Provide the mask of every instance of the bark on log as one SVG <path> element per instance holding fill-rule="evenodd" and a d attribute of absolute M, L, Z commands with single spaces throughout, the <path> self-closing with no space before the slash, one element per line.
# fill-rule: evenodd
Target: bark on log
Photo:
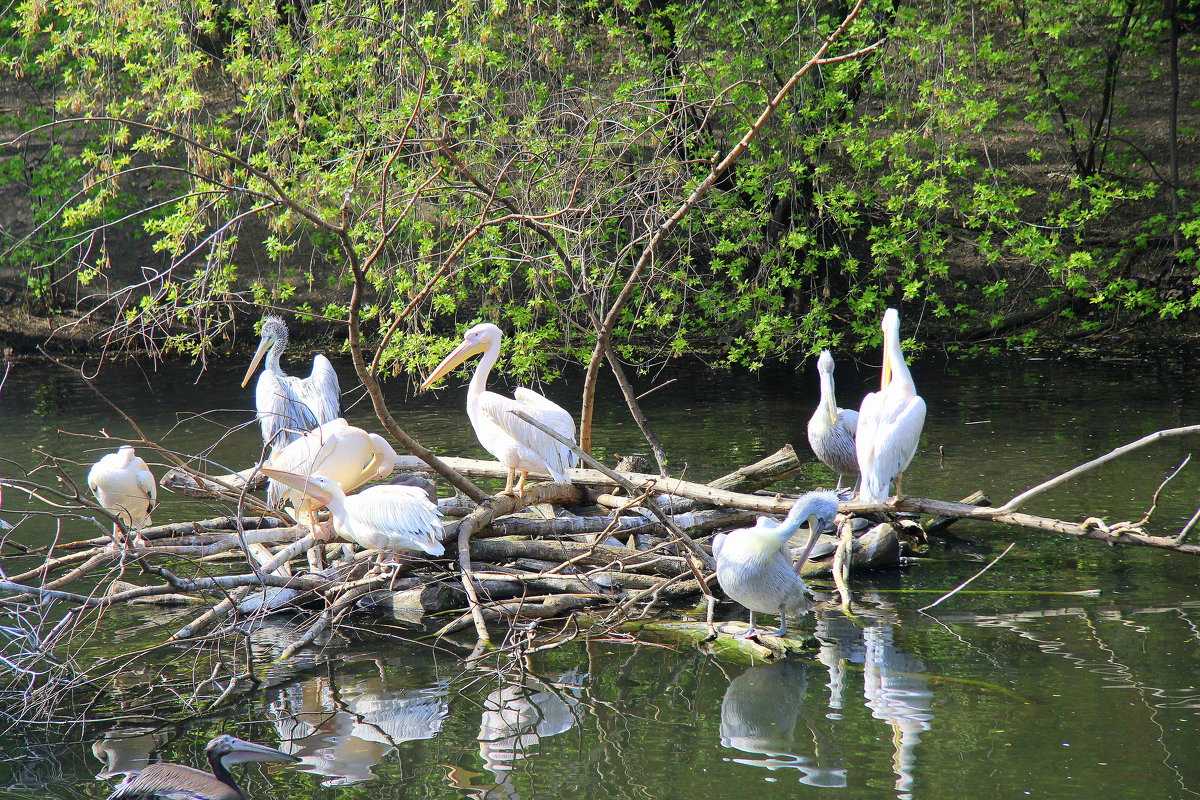
<path fill-rule="evenodd" d="M 593 546 L 551 540 L 505 541 L 488 539 L 471 541 L 471 557 L 480 561 L 497 562 L 511 561 L 520 558 L 532 558 L 561 564 L 569 560 L 581 566 L 618 568 L 627 572 L 673 577 L 690 572 L 686 558 L 610 547 L 601 545 Z"/>

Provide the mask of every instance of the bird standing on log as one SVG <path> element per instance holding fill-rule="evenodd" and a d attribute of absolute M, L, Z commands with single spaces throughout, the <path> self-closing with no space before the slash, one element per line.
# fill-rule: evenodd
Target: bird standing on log
<path fill-rule="evenodd" d="M 87 484 L 101 507 L 119 518 L 128 529 L 137 530 L 151 525 L 150 515 L 156 504 L 156 480 L 143 459 L 136 456 L 134 447 L 126 445 L 120 447 L 117 452 L 105 455 L 92 466 L 87 477 Z M 118 527 L 114 525 L 114 541 L 118 535 Z"/>
<path fill-rule="evenodd" d="M 734 530 L 715 537 L 712 545 L 716 563 L 716 573 L 719 584 L 729 597 L 749 609 L 749 628 L 738 637 L 753 637 L 759 634 L 754 621 L 754 613 L 777 613 L 780 617 L 780 627 L 773 635 L 786 636 L 787 612 L 802 613 L 808 609 L 805 583 L 798 574 L 812 549 L 823 526 L 833 520 L 838 510 L 838 497 L 831 491 L 806 493 L 797 499 L 782 523 L 761 515 L 753 527 Z M 798 562 L 793 566 L 788 540 L 806 519 L 810 528 L 810 537 Z"/>
<path fill-rule="evenodd" d="M 837 489 L 841 488 L 843 476 L 847 474 L 857 475 L 859 471 L 855 443 L 859 413 L 851 409 L 842 409 L 837 406 L 834 385 L 834 360 L 828 350 L 822 350 L 818 360 L 818 367 L 820 382 L 820 402 L 809 422 L 807 434 L 810 445 L 817 458 L 838 474 Z"/>
<path fill-rule="evenodd" d="M 305 475 L 264 467 L 261 471 L 267 476 L 311 497 L 318 506 L 327 506 L 331 513 L 333 530 L 341 537 L 367 548 L 386 550 L 420 550 L 434 556 L 443 555 L 441 512 L 428 498 L 424 490 L 415 486 L 379 485 L 348 496 L 334 479 L 320 475 Z"/>
<path fill-rule="evenodd" d="M 397 459 L 397 454 L 387 441 L 380 436 L 349 424 L 345 419 L 339 417 L 306 433 L 272 455 L 267 465 L 275 469 L 302 475 L 323 475 L 334 479 L 346 493 L 369 481 L 385 478 L 391 474 Z M 281 508 L 286 503 L 290 503 L 297 515 L 302 512 L 312 515 L 319 506 L 307 494 L 272 480 L 268 488 L 268 502 L 274 508 Z"/>
<path fill-rule="evenodd" d="M 512 399 L 486 390 L 488 375 L 499 357 L 502 332 L 492 323 L 479 323 L 466 332 L 462 343 L 439 364 L 419 389 L 425 390 L 453 368 L 473 355 L 483 354 L 470 382 L 468 391 L 467 412 L 481 445 L 507 468 L 506 492 L 512 490 L 516 473 L 521 473 L 514 490 L 519 497 L 530 471 L 545 472 L 556 482 L 570 484 L 567 470 L 577 465 L 577 457 L 569 448 L 511 413 L 519 410 L 567 438 L 575 440 L 575 426 L 569 412 L 538 393 L 524 388 L 517 388 Z"/>
<path fill-rule="evenodd" d="M 262 322 L 260 343 L 242 382 L 244 388 L 265 356 L 267 363 L 256 384 L 256 409 L 265 445 L 275 452 L 310 430 L 340 417 L 340 389 L 337 376 L 330 361 L 322 353 L 314 356 L 312 372 L 307 378 L 287 375 L 280 365 L 281 356 L 288 343 L 288 332 L 282 318 L 267 315 Z"/>
<path fill-rule="evenodd" d="M 205 751 L 211 770 L 210 774 L 188 766 L 165 763 L 152 764 L 119 784 L 107 800 L 150 800 L 155 797 L 170 800 L 247 800 L 247 796 L 235 782 L 229 770 L 232 765 L 245 762 L 294 763 L 301 759 L 266 746 L 253 743 L 226 734 L 210 739 Z"/>
<path fill-rule="evenodd" d="M 901 476 L 915 455 L 926 414 L 926 402 L 919 396 L 901 350 L 898 311 L 887 308 L 883 318 L 883 361 L 880 391 L 868 394 L 861 402 L 856 439 L 857 460 L 861 475 L 858 499 L 863 502 L 881 503 L 886 501 L 889 484 L 895 482 L 897 500 L 901 495 Z"/>

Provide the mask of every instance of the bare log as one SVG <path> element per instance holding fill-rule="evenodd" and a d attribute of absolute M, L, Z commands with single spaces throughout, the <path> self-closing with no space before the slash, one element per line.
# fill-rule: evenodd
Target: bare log
<path fill-rule="evenodd" d="M 783 448 L 756 462 L 739 468 L 733 472 L 711 481 L 707 485 L 716 489 L 735 492 L 752 493 L 773 483 L 800 474 L 803 470 L 803 466 L 791 444 L 787 444 Z"/>

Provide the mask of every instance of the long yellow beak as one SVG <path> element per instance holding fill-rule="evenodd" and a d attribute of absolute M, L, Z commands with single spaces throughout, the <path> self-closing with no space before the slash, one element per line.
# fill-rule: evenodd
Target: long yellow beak
<path fill-rule="evenodd" d="M 442 377 L 468 358 L 487 349 L 487 342 L 463 341 L 460 345 L 442 360 L 418 389 L 423 392 Z"/>
<path fill-rule="evenodd" d="M 820 531 L 818 516 L 814 514 L 808 516 L 807 523 L 810 529 L 810 535 L 803 552 L 794 567 L 796 574 L 800 574 L 801 569 L 807 560 L 818 539 Z"/>
<path fill-rule="evenodd" d="M 881 390 L 886 388 L 890 383 L 892 379 L 892 372 L 890 354 L 890 345 L 885 333 L 883 352 L 883 359 L 881 383 Z"/>
<path fill-rule="evenodd" d="M 242 388 L 247 385 L 272 343 L 270 340 L 264 338 L 260 342 L 255 354 L 241 384 Z"/>
<path fill-rule="evenodd" d="M 327 504 L 332 498 L 329 493 L 312 482 L 311 476 L 291 472 L 268 467 L 261 467 L 259 471 L 268 478 L 277 481 L 310 497 L 322 504 Z"/>

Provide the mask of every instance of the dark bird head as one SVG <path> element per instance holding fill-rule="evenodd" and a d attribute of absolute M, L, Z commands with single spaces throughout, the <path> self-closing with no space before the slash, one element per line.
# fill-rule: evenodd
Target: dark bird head
<path fill-rule="evenodd" d="M 297 757 L 270 747 L 243 740 L 228 734 L 223 734 L 210 740 L 206 748 L 206 754 L 211 763 L 219 763 L 227 768 L 231 765 L 248 762 L 293 763 L 301 760 Z"/>

